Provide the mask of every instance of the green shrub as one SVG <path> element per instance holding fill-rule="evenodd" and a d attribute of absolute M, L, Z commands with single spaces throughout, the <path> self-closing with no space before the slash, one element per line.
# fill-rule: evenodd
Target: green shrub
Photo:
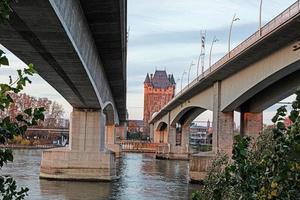
<path fill-rule="evenodd" d="M 27 129 L 28 126 L 37 125 L 38 120 L 44 120 L 44 108 L 28 108 L 14 118 L 11 116 L 6 116 L 2 119 L 0 119 L 0 144 L 5 144 L 16 136 L 23 135 Z M 32 64 L 30 64 L 22 70 L 17 70 L 18 76 L 16 80 L 12 80 L 12 76 L 8 78 L 10 79 L 9 83 L 0 83 L 0 112 L 6 111 L 13 102 L 10 93 L 18 93 L 22 91 L 27 84 L 31 83 L 29 77 L 36 73 L 36 72 Z M 16 181 L 10 176 L 5 176 L 0 173 L 0 197 L 4 200 L 10 200 L 14 199 L 19 200 L 23 199 L 27 196 L 28 188 L 21 187 L 20 189 L 17 188 Z M 0 0 L 0 25 L 7 21 L 12 10 L 10 7 L 11 0 Z M 5 149 L 0 149 L 0 171 L 4 164 L 13 161 L 13 155 L 11 149 L 3 148 Z M 0 48 L 0 66 L 5 65 L 9 66 L 9 62 L 4 52 Z"/>
<path fill-rule="evenodd" d="M 287 116 L 287 112 L 286 107 L 280 107 L 272 120 L 275 126 L 272 130 L 267 130 L 262 133 L 255 143 L 248 137 L 235 136 L 232 159 L 229 161 L 225 155 L 218 155 L 214 161 L 208 173 L 206 178 L 203 182 L 203 186 L 200 191 L 193 193 L 192 200 L 232 200 L 251 200 L 276 199 L 285 200 L 289 199 L 293 200 L 300 199 L 300 119 L 299 115 L 300 105 L 300 92 L 297 92 L 297 96 L 292 105 L 292 110 L 288 116 L 293 123 L 290 127 L 285 127 L 284 120 Z"/>

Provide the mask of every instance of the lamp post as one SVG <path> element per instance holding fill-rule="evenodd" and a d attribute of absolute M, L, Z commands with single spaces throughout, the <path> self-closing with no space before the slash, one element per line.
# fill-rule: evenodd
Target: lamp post
<path fill-rule="evenodd" d="M 262 8 L 263 0 L 260 0 L 260 4 L 259 17 L 259 31 L 260 37 L 262 34 L 262 29 L 261 31 L 262 27 Z"/>
<path fill-rule="evenodd" d="M 240 19 L 236 17 L 236 13 L 235 13 L 232 20 L 230 27 L 229 33 L 228 44 L 228 52 L 230 57 L 230 51 L 231 37 L 233 24 L 234 22 L 240 20 Z"/>
<path fill-rule="evenodd" d="M 189 67 L 188 80 L 188 88 L 189 86 L 190 81 L 189 83 L 190 78 L 190 75 L 191 67 L 195 65 L 193 62 L 194 61 L 192 61 Z"/>
<path fill-rule="evenodd" d="M 209 59 L 209 67 L 211 67 L 211 59 L 212 51 L 214 43 L 220 41 L 215 37 L 217 36 L 214 36 L 211 46 L 210 50 Z"/>
<path fill-rule="evenodd" d="M 176 79 L 176 83 L 180 83 L 178 82 L 182 79 L 178 78 Z M 176 88 L 177 90 L 177 95 L 179 93 L 178 88 Z"/>
<path fill-rule="evenodd" d="M 181 78 L 181 93 L 182 91 L 182 86 L 183 76 L 187 73 L 184 69 L 184 71 Z"/>

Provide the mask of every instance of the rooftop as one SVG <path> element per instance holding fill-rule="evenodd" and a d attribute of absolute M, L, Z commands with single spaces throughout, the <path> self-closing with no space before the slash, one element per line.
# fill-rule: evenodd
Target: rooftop
<path fill-rule="evenodd" d="M 176 85 L 173 74 L 169 74 L 168 76 L 166 70 L 156 70 L 153 77 L 153 74 L 150 75 L 150 78 L 148 72 L 147 74 L 144 83 L 150 84 L 155 88 L 166 88 L 171 86 Z"/>

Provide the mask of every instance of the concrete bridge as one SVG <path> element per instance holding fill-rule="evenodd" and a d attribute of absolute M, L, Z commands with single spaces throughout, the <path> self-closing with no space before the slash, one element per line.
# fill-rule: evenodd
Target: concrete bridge
<path fill-rule="evenodd" d="M 12 5 L 13 12 L 8 24 L 0 26 L 0 43 L 26 63 L 33 63 L 41 77 L 57 90 L 73 107 L 73 111 L 71 115 L 70 134 L 70 147 L 65 149 L 57 149 L 43 152 L 40 174 L 42 178 L 69 179 L 110 180 L 116 176 L 115 161 L 115 154 L 110 151 L 120 152 L 120 145 L 114 145 L 115 125 L 122 127 L 126 119 L 126 51 L 127 0 L 71 0 L 41 0 L 37 1 L 29 0 L 22 0 Z"/>
<path fill-rule="evenodd" d="M 190 123 L 199 115 L 206 110 L 213 111 L 213 151 L 211 152 L 199 155 L 192 155 L 190 163 L 190 178 L 196 180 L 202 179 L 205 174 L 206 169 L 212 157 L 218 152 L 223 151 L 230 154 L 232 149 L 234 131 L 234 111 L 240 111 L 241 134 L 257 137 L 262 130 L 263 120 L 262 112 L 267 108 L 294 93 L 300 85 L 300 6 L 298 1 L 264 26 L 261 30 L 256 32 L 217 62 L 187 86 L 154 116 L 150 122 L 152 136 L 151 137 L 156 143 L 163 133 L 167 150 L 166 157 L 176 159 L 180 158 L 184 159 L 188 159 L 188 135 Z"/>

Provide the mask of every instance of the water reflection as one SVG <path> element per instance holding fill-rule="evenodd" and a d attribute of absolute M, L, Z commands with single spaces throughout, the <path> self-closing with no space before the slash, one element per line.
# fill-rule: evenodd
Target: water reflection
<path fill-rule="evenodd" d="M 99 183 L 93 182 L 81 182 L 59 181 L 40 180 L 38 176 L 39 174 L 39 167 L 41 156 L 41 150 L 15 150 L 15 162 L 6 166 L 3 170 L 4 174 L 12 174 L 17 180 L 19 185 L 28 186 L 30 191 L 28 199 L 38 200 L 42 199 L 49 200 L 57 199 L 62 200 L 78 200 L 82 199 L 89 200 L 100 200 L 104 199 L 117 200 L 131 200 L 135 199 L 142 200 L 158 199 L 162 200 L 173 199 L 188 199 L 192 190 L 197 189 L 198 185 L 192 185 L 188 184 L 188 162 L 184 161 L 175 161 L 157 160 L 153 158 L 153 154 L 124 154 L 122 159 L 118 161 L 119 172 L 118 170 L 119 179 L 112 182 L 103 182 Z"/>

